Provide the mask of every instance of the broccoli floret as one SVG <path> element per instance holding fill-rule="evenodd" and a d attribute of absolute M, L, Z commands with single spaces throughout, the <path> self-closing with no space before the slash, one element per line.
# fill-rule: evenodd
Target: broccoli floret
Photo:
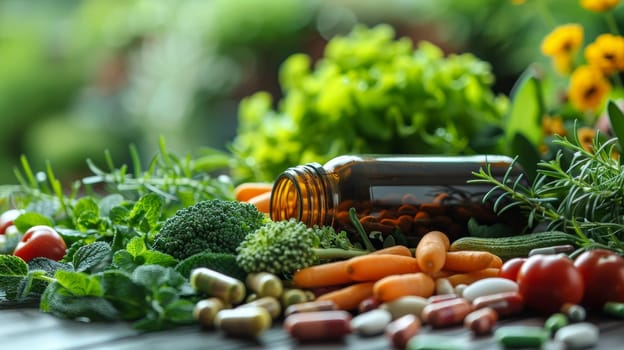
<path fill-rule="evenodd" d="M 154 239 L 153 245 L 154 249 L 171 255 L 180 260 L 201 252 L 206 252 L 236 254 L 236 249 L 246 236 L 260 227 L 269 220 L 252 204 L 230 200 L 212 199 L 199 202 L 189 207 L 179 210 L 163 223 L 159 232 Z"/>
<path fill-rule="evenodd" d="M 354 248 L 344 231 L 337 232 L 330 226 L 317 227 L 308 227 L 303 223 L 294 219 L 282 221 L 271 221 L 248 235 L 238 247 L 237 263 L 248 273 L 264 271 L 283 276 L 288 276 L 299 269 L 320 263 L 325 261 L 343 259 L 368 253 L 369 251 Z"/>

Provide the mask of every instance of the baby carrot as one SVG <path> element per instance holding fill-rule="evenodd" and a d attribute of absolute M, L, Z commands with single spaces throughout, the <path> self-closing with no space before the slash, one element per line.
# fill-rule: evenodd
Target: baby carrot
<path fill-rule="evenodd" d="M 316 265 L 301 269 L 295 272 L 293 276 L 294 285 L 300 288 L 316 288 L 344 284 L 352 282 L 351 278 L 347 271 L 346 265 L 349 260 L 343 260 Z"/>
<path fill-rule="evenodd" d="M 373 292 L 373 296 L 377 299 L 383 302 L 390 301 L 405 296 L 419 296 L 427 298 L 433 294 L 435 287 L 435 281 L 428 275 L 421 272 L 413 273 L 398 275 L 392 275 L 383 278 L 374 283 Z"/>
<path fill-rule="evenodd" d="M 415 256 L 422 272 L 429 273 L 433 273 L 441 270 L 445 263 L 446 255 L 448 249 L 450 245 L 450 242 L 447 236 L 443 233 L 439 231 L 430 231 L 421 238 L 416 247 Z"/>
<path fill-rule="evenodd" d="M 271 192 L 267 192 L 260 194 L 250 198 L 245 202 L 255 205 L 260 212 L 268 214 L 270 211 L 270 206 Z"/>
<path fill-rule="evenodd" d="M 451 283 L 454 287 L 460 284 L 470 284 L 476 281 L 484 278 L 493 277 L 497 277 L 500 269 L 498 268 L 485 268 L 485 269 L 468 272 L 464 273 L 460 273 L 449 276 L 447 278 Z"/>
<path fill-rule="evenodd" d="M 364 300 L 371 297 L 373 294 L 373 282 L 361 282 L 363 283 L 358 283 L 321 295 L 315 299 L 318 301 L 329 300 L 334 302 L 339 310 L 351 311 L 357 309 L 358 305 Z"/>
<path fill-rule="evenodd" d="M 264 182 L 245 182 L 238 185 L 234 188 L 234 195 L 236 200 L 240 201 L 245 202 L 252 198 L 256 196 L 267 192 L 271 192 L 273 184 Z"/>
<path fill-rule="evenodd" d="M 411 273 L 420 272 L 416 258 L 399 255 L 381 254 L 370 254 L 349 259 L 346 266 L 347 274 L 355 281 L 376 281 L 384 277 L 391 275 Z"/>
<path fill-rule="evenodd" d="M 494 259 L 495 255 L 489 252 L 483 251 L 476 251 L 465 250 L 459 251 L 447 252 L 443 269 L 448 270 L 462 272 L 466 272 L 480 270 L 484 269 L 490 266 L 490 265 Z"/>
<path fill-rule="evenodd" d="M 297 271 L 293 274 L 293 281 L 296 286 L 300 288 L 314 288 L 338 285 L 349 283 L 354 281 L 347 271 L 347 266 L 348 260 L 342 260 L 333 262 L 310 266 Z M 406 246 L 399 245 L 384 248 L 370 253 L 367 255 L 378 255 L 382 254 L 408 257 L 412 257 L 412 253 Z"/>

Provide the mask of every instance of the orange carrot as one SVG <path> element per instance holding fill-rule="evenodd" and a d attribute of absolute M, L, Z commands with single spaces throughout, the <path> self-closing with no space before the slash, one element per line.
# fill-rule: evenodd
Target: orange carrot
<path fill-rule="evenodd" d="M 413 255 L 409 248 L 405 246 L 401 245 L 393 245 L 395 246 L 391 246 L 384 248 L 378 250 L 370 253 L 371 254 L 386 254 L 399 255 L 412 257 Z"/>
<path fill-rule="evenodd" d="M 454 287 L 460 284 L 470 284 L 476 281 L 484 278 L 493 277 L 497 277 L 500 269 L 496 268 L 485 268 L 485 269 L 462 273 L 455 274 L 448 277 L 447 278 Z"/>
<path fill-rule="evenodd" d="M 372 282 L 361 282 L 363 283 L 358 283 L 321 295 L 315 299 L 319 301 L 326 300 L 331 300 L 336 304 L 338 309 L 347 311 L 356 310 L 361 301 L 362 301 L 372 296 L 374 283 Z"/>
<path fill-rule="evenodd" d="M 411 273 L 420 272 L 416 258 L 399 255 L 381 254 L 370 254 L 362 256 L 355 257 L 348 260 L 346 267 L 347 272 L 353 281 L 376 281 L 384 277 L 391 275 Z"/>
<path fill-rule="evenodd" d="M 430 231 L 422 237 L 416 247 L 415 256 L 422 272 L 429 273 L 433 273 L 442 269 L 444 265 L 447 251 L 450 245 L 450 242 L 447 236 L 443 233 L 439 231 Z"/>
<path fill-rule="evenodd" d="M 240 184 L 234 188 L 234 195 L 236 200 L 240 201 L 245 202 L 252 198 L 256 196 L 267 192 L 271 192 L 273 184 L 264 182 L 246 182 Z"/>
<path fill-rule="evenodd" d="M 315 288 L 322 287 L 345 284 L 352 282 L 350 275 L 347 272 L 346 265 L 349 260 L 341 260 L 312 266 L 296 271 L 293 276 L 294 285 L 300 288 Z"/>
<path fill-rule="evenodd" d="M 392 275 L 381 279 L 375 282 L 373 289 L 373 296 L 377 299 L 383 302 L 390 301 L 405 296 L 419 296 L 427 298 L 432 295 L 435 289 L 435 281 L 428 275 L 421 272 L 413 273 L 398 275 Z"/>
<path fill-rule="evenodd" d="M 295 272 L 293 276 L 293 281 L 296 286 L 300 288 L 315 288 L 345 284 L 353 281 L 347 271 L 346 266 L 349 260 L 344 260 L 316 265 L 304 268 Z M 400 245 L 396 245 L 385 248 L 369 253 L 369 255 L 386 254 L 407 257 L 412 257 L 412 253 L 407 247 Z"/>
<path fill-rule="evenodd" d="M 493 254 L 493 258 L 489 266 L 487 267 L 496 268 L 501 268 L 503 264 L 503 262 L 502 258 L 497 255 Z"/>
<path fill-rule="evenodd" d="M 459 251 L 447 252 L 443 269 L 461 272 L 466 272 L 480 270 L 484 269 L 490 266 L 490 265 L 494 259 L 495 255 L 486 251 L 478 251 L 465 250 Z"/>
<path fill-rule="evenodd" d="M 270 208 L 271 192 L 266 192 L 261 194 L 260 194 L 253 197 L 247 200 L 246 202 L 255 205 L 260 212 L 268 214 L 270 212 Z"/>

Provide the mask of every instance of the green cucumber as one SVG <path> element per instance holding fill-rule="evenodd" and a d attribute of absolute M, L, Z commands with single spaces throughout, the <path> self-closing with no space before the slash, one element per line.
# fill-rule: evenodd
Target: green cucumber
<path fill-rule="evenodd" d="M 457 239 L 450 245 L 450 250 L 471 250 L 488 251 L 500 257 L 501 259 L 506 260 L 516 257 L 527 257 L 531 249 L 570 244 L 568 245 L 578 246 L 579 242 L 579 237 L 560 231 L 545 231 L 542 232 L 512 236 L 491 238 L 475 237 L 468 236 Z"/>

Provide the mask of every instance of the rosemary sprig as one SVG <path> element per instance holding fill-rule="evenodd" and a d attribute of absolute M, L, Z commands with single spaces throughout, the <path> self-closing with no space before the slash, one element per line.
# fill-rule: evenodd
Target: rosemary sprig
<path fill-rule="evenodd" d="M 489 167 L 474 173 L 475 179 L 470 182 L 486 183 L 494 186 L 484 197 L 484 200 L 495 200 L 495 210 L 500 213 L 512 207 L 519 207 L 528 214 L 529 224 L 532 228 L 540 223 L 545 223 L 550 230 L 562 230 L 580 237 L 584 247 L 606 247 L 624 255 L 624 168 L 615 153 L 617 138 L 602 140 L 597 134 L 590 149 L 583 148 L 577 138 L 570 140 L 564 137 L 557 137 L 553 142 L 562 148 L 553 160 L 538 162 L 537 177 L 530 186 L 524 186 L 519 179 L 512 179 L 507 172 L 503 178 L 495 178 Z"/>

